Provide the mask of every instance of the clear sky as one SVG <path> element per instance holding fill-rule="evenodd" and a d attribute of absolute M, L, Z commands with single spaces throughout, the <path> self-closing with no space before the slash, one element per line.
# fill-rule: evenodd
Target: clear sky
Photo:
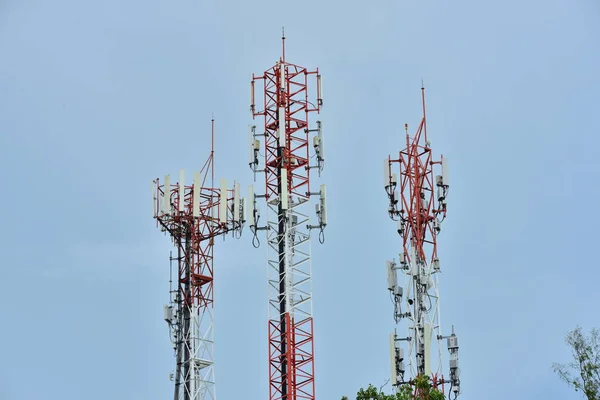
<path fill-rule="evenodd" d="M 2 328 L 0 332 L 0 400 L 165 399 L 173 396 L 169 373 L 175 367 L 161 306 L 167 301 L 169 240 L 155 228 L 151 215 L 150 180 L 168 173 L 198 170 L 208 154 L 211 112 L 216 115 L 216 175 L 248 185 L 253 180 L 246 161 L 250 74 L 266 70 L 280 56 L 280 29 L 286 25 L 288 61 L 322 70 L 325 97 L 324 120 L 327 161 L 322 181 L 328 184 L 329 221 L 325 245 L 313 244 L 316 382 L 318 399 L 336 400 L 370 383 L 382 385 L 389 375 L 387 336 L 393 325 L 385 280 L 384 260 L 398 255 L 400 242 L 386 213 L 387 200 L 382 187 L 381 159 L 401 149 L 404 122 L 414 128 L 418 122 L 421 78 L 427 87 L 429 135 L 435 154 L 449 157 L 451 178 L 448 216 L 438 243 L 441 262 L 442 320 L 447 332 L 453 323 L 459 336 L 463 399 L 579 399 L 552 374 L 551 363 L 569 360 L 563 336 L 578 323 L 587 328 L 600 325 L 597 257 L 598 199 L 600 108 L 600 5 L 597 0 L 413 1 L 332 2 L 103 0 L 1 0 L 0 5 L 0 161 L 2 228 L 0 232 Z M 265 249 L 253 250 L 247 230 L 242 239 L 216 242 L 216 371 L 218 399 L 267 399 L 267 306 Z"/>

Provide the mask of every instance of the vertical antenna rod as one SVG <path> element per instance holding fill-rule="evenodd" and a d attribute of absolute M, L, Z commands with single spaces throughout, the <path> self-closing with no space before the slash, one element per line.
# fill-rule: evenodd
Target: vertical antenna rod
<path fill-rule="evenodd" d="M 166 175 L 162 184 L 158 178 L 152 182 L 153 202 L 153 216 L 162 232 L 168 232 L 177 249 L 177 279 L 176 287 L 170 295 L 170 304 L 164 306 L 164 319 L 168 323 L 176 359 L 176 369 L 170 378 L 175 380 L 174 400 L 215 400 L 213 318 L 213 254 L 214 238 L 229 232 L 240 233 L 245 221 L 243 210 L 244 199 L 239 199 L 238 183 L 234 185 L 234 189 L 228 189 L 224 180 L 220 188 L 214 188 L 214 116 L 212 120 L 212 139 L 210 155 L 199 172 L 194 173 L 193 185 L 185 185 L 184 170 L 180 170 L 180 180 L 172 186 L 170 175 Z"/>
<path fill-rule="evenodd" d="M 254 92 L 255 82 L 262 80 L 264 88 L 264 109 L 259 111 L 256 104 L 250 104 L 253 117 L 264 117 L 264 133 L 256 133 L 256 126 L 250 126 L 250 167 L 255 175 L 264 172 L 265 180 L 264 194 L 255 194 L 254 185 L 250 187 L 250 215 L 249 226 L 254 236 L 253 243 L 258 247 L 258 231 L 266 231 L 269 254 L 268 258 L 269 288 L 269 400 L 314 400 L 313 330 L 310 241 L 310 231 L 317 229 L 321 243 L 326 223 L 326 185 L 321 185 L 319 191 L 311 191 L 311 171 L 316 169 L 320 176 L 324 164 L 322 134 L 322 123 L 318 120 L 314 129 L 309 128 L 309 114 L 313 112 L 320 113 L 322 102 L 320 94 L 321 78 L 318 71 L 311 71 L 285 61 L 285 35 L 282 28 L 282 55 L 279 62 L 259 76 L 253 76 L 251 84 L 251 102 L 255 99 Z M 317 224 L 311 224 L 306 209 L 313 195 L 317 197 L 316 206 Z M 258 199 L 265 199 L 267 208 L 267 222 L 261 225 L 259 208 L 255 207 Z M 309 101 L 308 79 L 316 76 L 317 90 L 316 100 Z M 261 138 L 264 142 L 264 160 L 258 160 Z M 314 161 L 311 165 L 311 155 L 314 151 Z"/>
<path fill-rule="evenodd" d="M 395 333 L 390 336 L 390 358 L 392 371 L 392 383 L 398 391 L 403 386 L 409 385 L 418 399 L 426 395 L 422 386 L 417 384 L 419 380 L 428 379 L 433 388 L 443 392 L 445 383 L 450 385 L 450 393 L 456 398 L 460 392 L 460 384 L 458 362 L 458 342 L 454 331 L 448 336 L 442 336 L 439 318 L 440 307 L 439 284 L 440 261 L 437 252 L 437 237 L 441 229 L 441 223 L 446 219 L 447 205 L 446 200 L 449 187 L 447 168 L 447 159 L 442 156 L 439 161 L 434 161 L 427 134 L 426 125 L 425 90 L 422 83 L 421 91 L 423 116 L 414 136 L 410 138 L 406 124 L 406 148 L 400 151 L 397 158 L 388 157 L 384 161 L 384 180 L 386 193 L 389 199 L 388 213 L 391 219 L 397 221 L 397 231 L 402 239 L 403 251 L 399 256 L 399 261 L 386 261 L 388 287 L 394 301 L 394 319 L 396 324 L 406 320 L 408 335 L 402 338 Z M 442 339 L 447 339 L 447 346 L 450 353 L 449 378 L 444 378 L 442 371 Z M 398 284 L 398 273 L 405 276 L 404 288 Z M 408 353 L 405 358 L 404 349 L 398 345 L 401 341 L 406 341 Z M 395 166 L 399 167 L 399 175 L 393 172 Z M 441 174 L 434 176 L 434 169 L 439 169 Z"/>

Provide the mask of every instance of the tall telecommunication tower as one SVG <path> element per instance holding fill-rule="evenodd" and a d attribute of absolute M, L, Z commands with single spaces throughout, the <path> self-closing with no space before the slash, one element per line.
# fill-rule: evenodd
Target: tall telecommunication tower
<path fill-rule="evenodd" d="M 172 377 L 175 381 L 174 400 L 215 400 L 213 318 L 213 253 L 214 239 L 229 232 L 240 233 L 245 222 L 244 209 L 244 199 L 240 198 L 239 183 L 234 183 L 233 189 L 228 189 L 226 182 L 223 178 L 218 189 L 214 184 L 214 119 L 212 125 L 212 150 L 201 171 L 194 174 L 193 184 L 186 186 L 184 182 L 184 170 L 180 170 L 180 180 L 175 184 L 171 184 L 170 176 L 166 175 L 162 183 L 157 179 L 153 181 L 153 215 L 162 231 L 169 234 L 176 248 L 177 255 L 170 257 L 170 261 L 177 261 L 177 267 L 175 288 L 170 287 L 170 304 L 164 307 L 164 318 L 168 324 L 176 358 L 176 370 Z"/>
<path fill-rule="evenodd" d="M 395 331 L 390 337 L 392 383 L 398 391 L 404 385 L 410 385 L 416 398 L 422 398 L 423 392 L 416 385 L 416 377 L 429 377 L 432 386 L 443 392 L 445 383 L 450 385 L 450 393 L 456 398 L 460 392 L 460 384 L 458 362 L 458 342 L 453 327 L 451 335 L 442 337 L 440 323 L 440 301 L 438 281 L 440 265 L 436 244 L 441 222 L 445 219 L 447 209 L 446 200 L 449 187 L 447 167 L 447 159 L 442 156 L 439 161 L 434 161 L 427 135 L 424 88 L 421 88 L 423 117 L 414 136 L 410 138 L 406 124 L 406 148 L 399 153 L 397 158 L 388 157 L 384 162 L 384 177 L 385 189 L 390 201 L 388 212 L 391 219 L 398 221 L 398 231 L 403 243 L 403 251 L 399 256 L 399 261 L 386 261 L 388 286 L 394 305 L 394 321 L 398 324 L 405 319 L 408 330 L 408 336 L 399 336 Z M 446 339 L 450 354 L 449 365 L 449 379 L 445 379 L 442 373 L 442 339 Z M 404 287 L 398 285 L 398 272 L 405 275 Z M 407 355 L 398 343 L 407 342 Z M 434 169 L 441 169 L 441 175 L 434 176 Z M 394 165 L 399 166 L 399 175 L 393 172 Z M 399 185 L 399 195 L 396 189 Z"/>
<path fill-rule="evenodd" d="M 283 51 L 280 60 L 260 76 L 252 75 L 251 88 L 251 110 L 253 117 L 264 116 L 264 132 L 257 133 L 256 126 L 249 126 L 250 151 L 249 164 L 256 177 L 256 173 L 265 173 L 265 193 L 255 194 L 254 187 L 250 186 L 250 204 L 249 225 L 254 235 L 253 244 L 258 247 L 258 231 L 265 230 L 268 244 L 269 320 L 268 328 L 269 342 L 269 396 L 271 400 L 314 399 L 313 331 L 310 233 L 312 229 L 319 229 L 319 242 L 323 243 L 323 231 L 327 223 L 325 203 L 326 199 L 325 185 L 321 185 L 319 191 L 311 191 L 310 172 L 315 169 L 320 173 L 324 164 L 322 123 L 317 120 L 315 129 L 309 129 L 309 112 L 320 112 L 322 104 L 321 77 L 318 70 L 310 72 L 305 68 L 285 61 L 285 37 L 282 37 Z M 259 111 L 256 107 L 254 92 L 255 81 L 264 82 L 264 109 Z M 317 224 L 311 225 L 305 208 L 309 205 L 311 196 L 319 197 L 316 206 Z M 256 205 L 257 199 L 265 199 L 267 208 L 267 222 L 261 226 L 260 215 Z M 314 103 L 309 100 L 308 88 L 310 76 L 315 76 L 316 96 Z M 259 168 L 259 155 L 264 158 L 264 166 Z M 310 156 L 310 147 L 314 148 L 314 162 Z M 264 143 L 261 154 L 261 138 Z"/>

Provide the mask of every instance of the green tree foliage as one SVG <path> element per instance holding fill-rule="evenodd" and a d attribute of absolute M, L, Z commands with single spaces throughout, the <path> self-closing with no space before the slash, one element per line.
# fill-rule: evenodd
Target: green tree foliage
<path fill-rule="evenodd" d="M 582 391 L 588 400 L 600 400 L 600 341 L 599 343 L 600 332 L 596 329 L 592 329 L 589 336 L 583 335 L 580 326 L 567 334 L 566 342 L 571 348 L 573 359 L 569 364 L 553 364 L 553 369 L 560 377 L 564 381 L 576 391 Z"/>
<path fill-rule="evenodd" d="M 361 388 L 357 393 L 356 400 L 445 400 L 445 397 L 443 393 L 437 389 L 432 387 L 429 376 L 419 376 L 414 381 L 414 385 L 403 385 L 398 393 L 394 394 L 386 394 L 370 384 L 366 389 Z M 348 396 L 343 396 L 341 400 L 348 400 Z M 416 387 L 418 395 L 414 395 Z"/>

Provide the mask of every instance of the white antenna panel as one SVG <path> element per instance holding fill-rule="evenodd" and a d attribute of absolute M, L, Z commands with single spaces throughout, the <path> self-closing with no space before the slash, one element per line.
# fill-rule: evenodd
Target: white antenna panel
<path fill-rule="evenodd" d="M 389 353 L 390 357 L 391 379 L 391 383 L 393 386 L 397 384 L 396 361 L 396 353 L 395 338 L 395 334 L 391 333 L 389 337 Z"/>
<path fill-rule="evenodd" d="M 281 63 L 283 64 L 280 64 L 281 69 L 280 84 L 281 89 L 284 90 L 286 89 L 285 80 L 285 64 Z"/>
<path fill-rule="evenodd" d="M 398 281 L 397 280 L 397 273 L 395 268 L 396 266 L 394 262 L 392 261 L 386 261 L 387 278 L 388 288 L 389 290 L 393 290 L 397 285 Z"/>
<path fill-rule="evenodd" d="M 279 142 L 279 146 L 282 147 L 286 147 L 286 127 L 285 114 L 285 110 L 282 106 L 279 109 L 279 120 L 278 118 L 279 123 L 278 132 Z"/>
<path fill-rule="evenodd" d="M 441 161 L 442 165 L 442 175 L 443 185 L 448 186 L 449 186 L 448 166 L 448 159 L 444 157 Z"/>
<path fill-rule="evenodd" d="M 248 131 L 249 131 L 248 135 L 249 153 L 249 164 L 253 164 L 254 162 L 254 137 L 253 132 L 252 125 L 248 124 Z"/>
<path fill-rule="evenodd" d="M 431 376 L 431 361 L 430 356 L 431 344 L 431 340 L 432 328 L 430 323 L 425 322 L 424 327 L 424 350 L 425 354 L 424 355 L 425 373 L 427 376 Z"/>
<path fill-rule="evenodd" d="M 255 94 L 254 85 L 254 80 L 251 80 L 250 85 L 250 104 L 252 109 L 255 106 L 254 101 L 254 92 Z"/>
<path fill-rule="evenodd" d="M 200 181 L 201 177 L 200 172 L 195 172 L 193 182 L 193 217 L 199 217 L 200 215 Z"/>
<path fill-rule="evenodd" d="M 322 127 L 323 125 L 321 121 L 317 121 L 318 132 L 319 144 L 320 155 L 323 160 L 325 159 L 324 154 L 324 147 L 322 131 Z"/>
<path fill-rule="evenodd" d="M 170 213 L 170 175 L 165 175 L 164 180 L 163 190 L 164 192 L 163 213 L 169 215 Z"/>
<path fill-rule="evenodd" d="M 255 224 L 254 216 L 255 202 L 254 189 L 253 185 L 250 185 L 248 189 L 249 197 L 249 201 L 251 208 L 250 212 L 249 213 L 249 226 L 254 226 Z"/>
<path fill-rule="evenodd" d="M 393 185 L 397 183 L 397 176 L 394 172 L 392 175 L 391 181 Z"/>
<path fill-rule="evenodd" d="M 321 100 L 321 103 L 323 98 L 322 83 L 322 78 L 320 74 L 318 75 L 317 76 L 317 84 L 318 96 L 318 100 Z"/>
<path fill-rule="evenodd" d="M 391 177 L 390 174 L 390 166 L 389 159 L 386 158 L 384 161 L 384 187 L 386 187 L 390 186 Z"/>
<path fill-rule="evenodd" d="M 221 179 L 220 191 L 219 214 L 219 219 L 221 224 L 226 224 L 227 222 L 227 197 L 228 193 L 226 181 L 225 179 Z"/>
<path fill-rule="evenodd" d="M 327 225 L 327 221 L 326 200 L 326 186 L 327 185 L 323 184 L 320 187 L 320 193 L 321 213 L 321 220 L 323 225 Z"/>
<path fill-rule="evenodd" d="M 179 191 L 179 212 L 184 212 L 185 208 L 185 182 L 184 184 L 185 178 L 185 174 L 184 169 L 180 170 Z"/>
<path fill-rule="evenodd" d="M 415 249 L 412 245 L 411 248 L 411 257 L 410 262 L 413 276 L 418 276 L 419 270 L 416 256 Z"/>
<path fill-rule="evenodd" d="M 233 219 L 235 222 L 239 222 L 240 218 L 240 196 L 239 183 L 234 183 L 234 194 Z"/>
<path fill-rule="evenodd" d="M 287 210 L 288 208 L 289 195 L 288 188 L 288 180 L 287 169 L 283 168 L 280 170 L 281 182 L 281 203 L 282 209 Z"/>

